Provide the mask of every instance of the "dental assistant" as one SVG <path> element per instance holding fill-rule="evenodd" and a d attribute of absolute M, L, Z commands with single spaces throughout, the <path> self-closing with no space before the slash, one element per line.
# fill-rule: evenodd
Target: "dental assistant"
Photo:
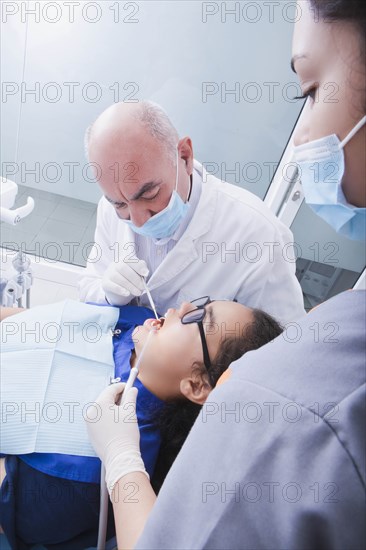
<path fill-rule="evenodd" d="M 365 366 L 365 329 L 366 291 L 344 291 L 297 321 L 299 340 L 291 342 L 280 336 L 271 343 L 233 363 L 210 396 L 211 408 L 197 419 L 157 498 L 148 490 L 147 477 L 132 467 L 126 475 L 126 468 L 114 490 L 122 490 L 127 482 L 137 481 L 146 496 L 141 512 L 124 503 L 114 504 L 116 522 L 126 521 L 135 514 L 140 520 L 133 533 L 128 533 L 128 545 L 138 549 L 298 549 L 321 548 L 337 550 L 365 548 L 366 422 Z M 300 169 L 306 202 L 337 231 L 353 239 L 365 239 L 366 193 L 365 41 L 366 3 L 349 0 L 307 0 L 298 2 L 302 16 L 295 25 L 292 65 L 299 78 L 307 104 L 294 138 L 294 153 Z M 136 450 L 136 437 L 119 427 L 103 441 L 105 450 L 113 437 L 126 437 Z M 328 82 L 337 83 L 337 102 L 325 101 Z M 330 162 L 335 169 L 331 183 L 325 175 Z M 319 165 L 319 181 L 314 181 L 314 158 Z M 96 426 L 95 440 L 101 445 L 102 430 Z M 112 397 L 105 404 L 106 409 L 114 404 Z"/>
<path fill-rule="evenodd" d="M 179 138 L 177 131 L 162 108 L 148 100 L 135 104 L 115 104 L 102 113 L 86 133 L 86 145 L 89 159 L 96 166 L 96 177 L 105 196 L 99 201 L 94 246 L 89 256 L 86 273 L 80 284 L 80 298 L 84 301 L 122 305 L 138 301 L 142 305 L 148 305 L 141 276 L 148 276 L 148 284 L 158 311 L 162 312 L 184 301 L 190 301 L 198 295 L 209 294 L 218 298 L 235 300 L 250 307 L 262 308 L 283 323 L 293 320 L 304 314 L 302 292 L 295 275 L 295 265 L 292 233 L 270 211 L 258 197 L 239 187 L 229 184 L 209 175 L 193 157 L 192 141 L 189 137 Z"/>

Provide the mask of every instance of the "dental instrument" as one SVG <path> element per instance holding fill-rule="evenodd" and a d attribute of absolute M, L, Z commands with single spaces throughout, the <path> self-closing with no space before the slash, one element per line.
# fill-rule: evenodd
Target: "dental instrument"
<path fill-rule="evenodd" d="M 160 320 L 160 317 L 158 316 L 154 301 L 153 300 L 151 293 L 147 285 L 146 280 L 143 276 L 142 278 L 144 287 L 144 290 L 148 298 L 149 303 L 152 309 L 157 320 Z M 102 280 L 103 278 L 102 276 L 95 274 L 88 274 L 88 278 L 90 278 Z"/>
<path fill-rule="evenodd" d="M 146 293 L 151 307 L 154 313 L 157 320 L 159 320 L 154 302 L 151 294 L 146 282 L 146 279 L 142 277 L 145 290 Z"/>
<path fill-rule="evenodd" d="M 103 463 L 101 469 L 100 498 L 100 511 L 98 529 L 98 533 L 97 550 L 105 550 L 108 515 L 108 503 L 109 497 L 107 487 L 105 480 L 106 473 Z M 135 366 L 131 368 L 121 399 L 115 404 L 119 405 L 123 405 L 128 392 L 132 387 L 138 375 L 141 362 L 144 355 L 145 351 L 148 346 L 152 334 L 157 331 L 153 326 L 152 329 L 149 333 L 145 344 L 142 349 Z M 121 380 L 117 378 L 111 380 L 111 383 L 116 383 Z M 153 308 L 155 313 L 156 316 L 156 309 Z M 153 304 L 152 299 L 150 303 Z"/>
<path fill-rule="evenodd" d="M 25 292 L 26 300 L 26 308 L 29 309 L 30 307 L 30 289 L 32 285 L 33 281 L 33 273 L 30 267 L 30 259 L 23 251 L 19 251 L 15 257 L 12 262 L 13 267 L 17 275 L 15 281 L 21 289 L 21 294 L 18 298 L 18 307 L 23 307 L 22 296 Z"/>

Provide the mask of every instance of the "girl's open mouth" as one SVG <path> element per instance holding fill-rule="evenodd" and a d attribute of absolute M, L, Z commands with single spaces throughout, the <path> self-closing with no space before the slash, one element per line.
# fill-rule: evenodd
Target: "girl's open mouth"
<path fill-rule="evenodd" d="M 166 318 L 162 317 L 158 319 L 153 318 L 149 319 L 148 319 L 144 322 L 144 326 L 149 329 L 160 330 L 164 324 Z"/>

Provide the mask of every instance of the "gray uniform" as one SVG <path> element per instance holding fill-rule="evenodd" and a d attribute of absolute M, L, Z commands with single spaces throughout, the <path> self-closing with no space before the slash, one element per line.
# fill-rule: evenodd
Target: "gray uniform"
<path fill-rule="evenodd" d="M 137 549 L 298 549 L 322 548 L 361 549 L 365 547 L 365 297 L 365 291 L 348 291 L 328 301 L 297 322 L 290 324 L 284 334 L 259 350 L 250 352 L 231 366 L 230 377 L 212 392 L 168 476 L 144 531 L 137 544 Z"/>

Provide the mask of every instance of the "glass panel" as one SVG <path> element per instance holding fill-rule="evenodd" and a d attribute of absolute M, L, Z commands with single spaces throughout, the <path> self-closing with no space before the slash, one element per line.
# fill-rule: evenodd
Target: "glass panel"
<path fill-rule="evenodd" d="M 290 99 L 300 92 L 299 86 L 289 67 L 291 44 L 296 2 L 279 3 L 237 2 L 228 3 L 147 1 L 143 2 L 127 2 L 104 1 L 86 3 L 22 2 L 19 10 L 2 24 L 2 78 L 7 87 L 2 106 L 2 173 L 20 185 L 20 200 L 28 194 L 36 199 L 36 210 L 17 227 L 5 227 L 1 242 L 25 242 L 28 251 L 84 266 L 85 251 L 92 238 L 91 228 L 95 220 L 95 206 L 101 195 L 85 159 L 83 142 L 85 129 L 107 106 L 116 101 L 135 101 L 148 98 L 160 103 L 169 113 L 180 134 L 192 136 L 195 155 L 215 175 L 264 197 L 302 104 Z M 28 26 L 26 54 L 24 58 L 26 22 Z M 17 153 L 17 133 L 20 112 L 19 148 Z"/>
<path fill-rule="evenodd" d="M 352 288 L 365 267 L 366 259 L 365 242 L 351 240 L 339 235 L 325 222 L 314 213 L 307 205 L 304 200 L 292 224 L 291 229 L 294 234 L 296 257 L 296 273 L 303 290 L 305 306 L 308 310 L 329 298 L 345 290 Z"/>
<path fill-rule="evenodd" d="M 35 207 L 32 213 L 14 227 L 1 222 L 1 246 L 8 249 L 15 250 L 20 249 L 36 256 L 47 258 L 51 263 L 59 261 L 84 266 L 94 241 L 97 205 L 92 203 L 33 188 L 18 185 L 18 193 L 14 204 L 14 208 L 24 205 L 28 196 L 32 196 L 35 201 Z"/>

